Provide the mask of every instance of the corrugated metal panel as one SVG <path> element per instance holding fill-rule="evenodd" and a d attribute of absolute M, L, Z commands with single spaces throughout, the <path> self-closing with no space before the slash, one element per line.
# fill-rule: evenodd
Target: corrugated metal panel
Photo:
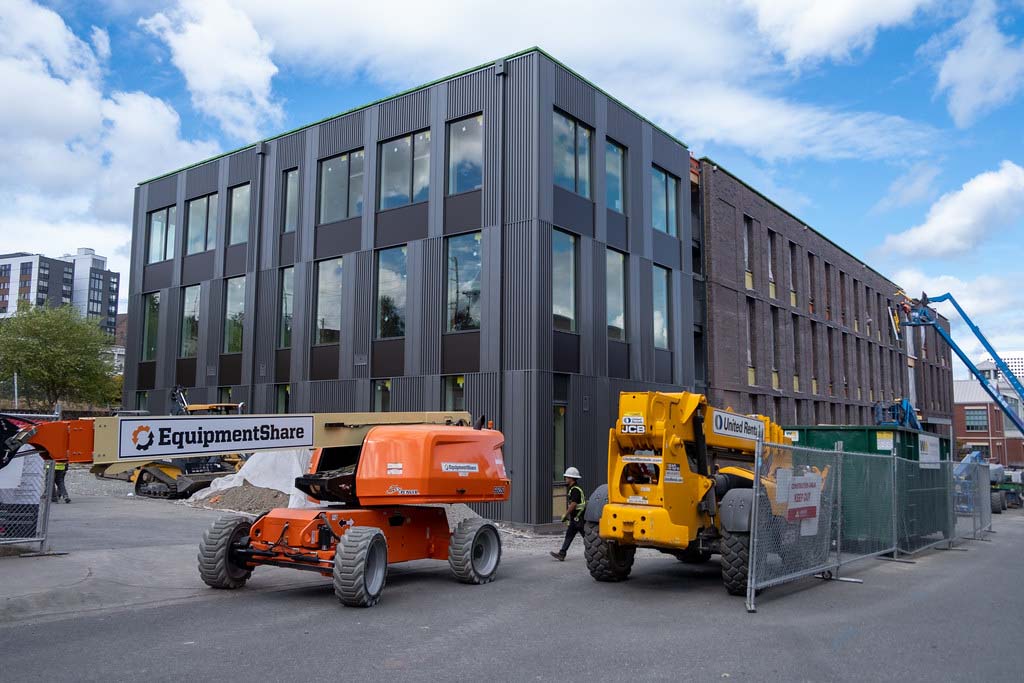
<path fill-rule="evenodd" d="M 325 158 L 362 147 L 364 143 L 363 133 L 365 124 L 364 119 L 365 111 L 360 111 L 324 123 L 319 125 L 319 145 L 318 158 Z"/>
<path fill-rule="evenodd" d="M 220 166 L 219 161 L 213 161 L 191 169 L 186 171 L 186 199 L 190 199 L 196 197 L 212 193 L 217 191 Z"/>
<path fill-rule="evenodd" d="M 421 282 L 419 304 L 423 313 L 419 361 L 421 374 L 437 374 L 441 372 L 441 336 L 444 330 L 445 318 L 445 302 L 446 298 L 445 283 L 444 242 L 443 238 L 433 238 L 422 241 L 422 261 L 423 281 Z"/>
<path fill-rule="evenodd" d="M 458 78 L 446 84 L 447 121 L 482 112 L 484 116 L 484 149 L 483 226 L 496 225 L 500 222 L 501 198 L 501 128 L 503 124 L 503 113 L 500 109 L 501 90 L 504 86 L 504 79 L 496 75 L 493 66 Z"/>
<path fill-rule="evenodd" d="M 277 347 L 277 329 L 279 305 L 279 270 L 260 271 L 257 292 L 257 304 L 255 314 L 255 382 L 273 382 L 275 370 L 275 351 Z M 250 280 L 246 286 L 254 286 Z"/>
<path fill-rule="evenodd" d="M 505 197 L 505 221 L 510 222 L 529 219 L 535 216 L 534 206 L 537 189 L 536 149 L 537 145 L 536 113 L 536 86 L 535 57 L 514 60 L 507 65 L 506 105 L 507 117 L 504 125 L 506 130 Z"/>
<path fill-rule="evenodd" d="M 379 119 L 378 140 L 385 140 L 429 127 L 429 89 L 415 92 L 396 99 L 379 104 Z"/>
<path fill-rule="evenodd" d="M 608 431 L 611 424 L 608 419 L 610 410 L 609 403 L 614 401 L 609 392 L 609 378 L 575 375 L 570 378 L 570 392 L 568 409 L 569 445 L 566 457 L 566 466 L 577 466 L 583 475 L 587 490 L 591 490 L 606 479 Z"/>
<path fill-rule="evenodd" d="M 608 338 L 607 323 L 607 287 L 606 283 L 607 249 L 603 243 L 592 240 L 593 252 L 593 277 L 588 304 L 592 309 L 592 324 L 590 336 L 590 342 L 591 366 L 581 366 L 585 374 L 589 368 L 589 374 L 606 375 L 608 366 L 607 359 Z M 626 301 L 627 311 L 630 304 L 627 291 Z"/>
<path fill-rule="evenodd" d="M 228 159 L 228 185 L 231 186 L 253 181 L 257 178 L 258 172 L 258 156 L 254 147 L 232 154 Z"/>
<path fill-rule="evenodd" d="M 346 284 L 352 283 L 348 290 L 353 292 L 353 314 L 351 318 L 351 346 L 353 357 L 351 361 L 352 373 L 353 377 L 369 377 L 369 365 L 370 343 L 374 335 L 374 271 L 374 253 L 368 251 L 358 253 L 345 257 L 345 270 L 352 273 L 351 281 L 346 276 Z"/>
<path fill-rule="evenodd" d="M 276 386 L 273 384 L 254 384 L 252 393 L 250 413 L 257 414 L 271 414 L 276 412 L 276 402 L 275 397 Z"/>
<path fill-rule="evenodd" d="M 542 62 L 547 65 L 548 76 L 551 80 L 554 105 L 576 118 L 591 126 L 595 126 L 595 90 L 588 84 L 566 70 L 546 59 Z"/>
<path fill-rule="evenodd" d="M 505 313 L 502 328 L 504 356 L 504 367 L 509 370 L 523 370 L 533 367 L 532 363 L 537 351 L 536 314 L 531 303 L 537 300 L 538 276 L 545 271 L 543 267 L 533 268 L 535 250 L 539 248 L 537 244 L 536 226 L 535 222 L 526 221 L 505 225 L 502 248 L 505 254 L 504 275 L 503 309 Z"/>
<path fill-rule="evenodd" d="M 123 405 L 126 409 L 135 409 L 135 403 L 133 394 L 138 384 L 137 371 L 141 345 L 141 323 L 143 319 L 142 308 L 142 294 L 133 294 L 128 297 L 127 318 L 134 323 L 127 326 L 126 343 L 126 359 L 123 376 L 123 384 L 124 388 Z"/>
<path fill-rule="evenodd" d="M 456 119 L 483 111 L 489 93 L 496 77 L 492 66 L 485 69 L 461 76 L 447 83 L 447 110 L 449 119 Z"/>
<path fill-rule="evenodd" d="M 148 184 L 147 191 L 146 212 L 151 211 L 174 204 L 177 198 L 177 193 L 178 179 L 181 173 L 159 179 Z"/>
<path fill-rule="evenodd" d="M 551 416 L 552 374 L 529 371 L 505 373 L 502 413 L 502 430 L 506 440 L 505 457 L 506 467 L 512 480 L 510 504 L 511 519 L 531 524 L 551 522 L 551 498 L 552 444 Z"/>
<path fill-rule="evenodd" d="M 330 380 L 326 381 L 314 381 L 309 383 L 310 401 L 310 412 L 362 412 L 363 408 L 359 401 L 358 380 Z"/>
<path fill-rule="evenodd" d="M 305 131 L 299 131 L 276 141 L 277 152 L 276 156 L 277 162 L 277 170 L 280 172 L 300 165 L 303 159 L 305 138 Z"/>
<path fill-rule="evenodd" d="M 413 377 L 402 377 L 394 378 L 391 383 L 390 398 L 391 404 L 389 408 L 393 411 L 419 411 L 424 410 L 424 378 L 420 376 Z"/>
<path fill-rule="evenodd" d="M 639 146 L 640 140 L 642 123 L 639 117 L 612 100 L 607 100 L 607 131 L 608 135 L 628 147 Z"/>

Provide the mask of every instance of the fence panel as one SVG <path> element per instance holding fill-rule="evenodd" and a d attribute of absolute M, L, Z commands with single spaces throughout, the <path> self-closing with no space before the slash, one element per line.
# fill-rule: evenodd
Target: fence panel
<path fill-rule="evenodd" d="M 0 545 L 39 544 L 42 551 L 46 540 L 53 482 L 55 469 L 52 461 L 46 460 L 37 455 L 16 458 L 0 472 Z"/>
<path fill-rule="evenodd" d="M 981 538 L 984 531 L 991 531 L 992 525 L 991 484 L 990 476 L 989 465 L 985 464 L 976 464 L 977 471 L 975 479 L 977 503 L 976 508 L 978 512 L 978 530 L 975 536 L 977 538 Z"/>
<path fill-rule="evenodd" d="M 847 564 L 858 560 L 893 552 L 896 548 L 896 528 L 893 522 L 893 516 L 896 506 L 894 476 L 892 456 L 851 452 L 841 452 L 841 513 L 836 545 L 839 550 L 841 564 Z"/>
<path fill-rule="evenodd" d="M 898 546 L 899 552 L 910 554 L 950 541 L 955 535 L 952 506 L 952 463 L 948 461 L 934 462 L 921 462 L 895 457 L 894 464 L 896 485 Z"/>

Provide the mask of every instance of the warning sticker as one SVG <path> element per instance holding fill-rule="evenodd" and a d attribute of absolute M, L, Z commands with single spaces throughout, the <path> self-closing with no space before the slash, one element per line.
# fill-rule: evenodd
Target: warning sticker
<path fill-rule="evenodd" d="M 403 474 L 404 466 L 402 462 L 394 463 L 389 462 L 387 465 L 387 474 L 392 475 L 399 475 Z"/>
<path fill-rule="evenodd" d="M 442 472 L 457 473 L 462 477 L 468 477 L 470 473 L 477 473 L 479 468 L 477 463 L 456 463 L 442 462 Z"/>
<path fill-rule="evenodd" d="M 793 477 L 790 481 L 787 510 L 787 521 L 801 521 L 800 532 L 801 536 L 807 536 L 816 535 L 818 531 L 818 511 L 820 503 L 821 489 L 821 476 L 813 472 L 809 472 L 802 475 Z"/>
<path fill-rule="evenodd" d="M 923 434 L 919 434 L 919 467 L 922 469 L 938 469 L 940 457 L 939 437 Z"/>
<path fill-rule="evenodd" d="M 683 478 L 681 472 L 679 463 L 666 463 L 666 470 L 664 479 L 665 483 L 683 483 Z"/>
<path fill-rule="evenodd" d="M 620 430 L 624 434 L 642 434 L 646 433 L 646 428 L 643 415 L 637 413 L 627 414 L 622 416 Z"/>
<path fill-rule="evenodd" d="M 784 436 L 794 443 L 798 443 L 800 439 L 799 431 L 795 430 L 784 430 Z"/>
<path fill-rule="evenodd" d="M 638 496 L 634 495 L 628 497 L 627 502 L 631 504 L 641 504 L 645 505 L 648 503 L 648 499 L 643 496 Z"/>
<path fill-rule="evenodd" d="M 662 462 L 661 456 L 651 455 L 643 455 L 633 454 L 631 455 L 622 456 L 622 461 L 628 463 L 659 464 Z"/>
<path fill-rule="evenodd" d="M 893 448 L 894 439 L 893 438 L 893 432 L 889 431 L 880 431 L 876 433 L 876 450 L 883 451 L 891 451 Z"/>

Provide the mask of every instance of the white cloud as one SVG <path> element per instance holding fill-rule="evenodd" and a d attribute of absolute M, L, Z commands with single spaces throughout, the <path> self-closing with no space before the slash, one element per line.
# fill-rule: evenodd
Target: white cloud
<path fill-rule="evenodd" d="M 932 205 L 924 223 L 898 234 L 886 236 L 882 250 L 910 255 L 940 257 L 964 254 L 973 250 L 989 236 L 998 230 L 1019 225 L 1024 211 L 1024 169 L 1011 161 L 1003 161 L 998 170 L 981 173 L 965 183 L 959 190 L 945 194 Z"/>
<path fill-rule="evenodd" d="M 164 41 L 170 47 L 173 62 L 183 75 L 196 109 L 215 119 L 228 135 L 246 142 L 261 137 L 265 126 L 280 125 L 284 117 L 281 105 L 271 97 L 271 80 L 278 70 L 270 58 L 271 44 L 260 36 L 245 13 L 222 0 L 183 0 L 176 8 L 139 21 L 141 26 Z M 335 41 L 339 39 L 337 30 L 343 23 L 333 25 Z M 290 13 L 294 8 L 284 3 L 282 10 Z M 313 14 L 302 17 L 307 22 Z"/>
<path fill-rule="evenodd" d="M 933 4 L 933 0 L 831 0 L 825 3 L 818 0 L 740 0 L 742 5 L 751 10 L 756 16 L 758 28 L 771 44 L 784 55 L 787 62 L 792 64 L 808 60 L 827 58 L 838 60 L 848 59 L 856 50 L 870 49 L 879 30 L 902 25 L 910 22 L 920 9 Z"/>
<path fill-rule="evenodd" d="M 911 167 L 905 174 L 898 177 L 889 185 L 886 195 L 873 207 L 872 212 L 877 213 L 910 206 L 929 199 L 935 194 L 934 183 L 941 171 L 939 167 L 930 163 L 922 162 Z"/>
<path fill-rule="evenodd" d="M 1024 88 L 1024 42 L 1013 40 L 999 30 L 996 4 L 993 0 L 976 0 L 969 14 L 952 29 L 951 35 L 960 40 L 959 44 L 947 53 L 939 68 L 936 93 L 947 95 L 949 111 L 956 125 L 962 128 L 969 126 L 980 116 L 1014 99 Z"/>
<path fill-rule="evenodd" d="M 91 40 L 94 51 L 97 57 L 102 61 L 109 59 L 111 52 L 109 35 L 107 31 L 93 25 L 91 35 Z"/>

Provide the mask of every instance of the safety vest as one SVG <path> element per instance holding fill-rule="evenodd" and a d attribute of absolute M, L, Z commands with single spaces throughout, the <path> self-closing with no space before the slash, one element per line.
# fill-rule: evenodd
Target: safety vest
<path fill-rule="evenodd" d="M 54 465 L 54 469 L 57 470 L 66 470 L 67 468 L 67 462 L 61 461 L 55 461 Z"/>
<path fill-rule="evenodd" d="M 579 490 L 581 501 L 577 506 L 575 512 L 574 517 L 577 521 L 582 518 L 583 512 L 586 506 L 586 498 L 583 489 L 577 485 L 573 485 L 567 493 L 567 500 L 571 499 L 572 490 Z"/>

